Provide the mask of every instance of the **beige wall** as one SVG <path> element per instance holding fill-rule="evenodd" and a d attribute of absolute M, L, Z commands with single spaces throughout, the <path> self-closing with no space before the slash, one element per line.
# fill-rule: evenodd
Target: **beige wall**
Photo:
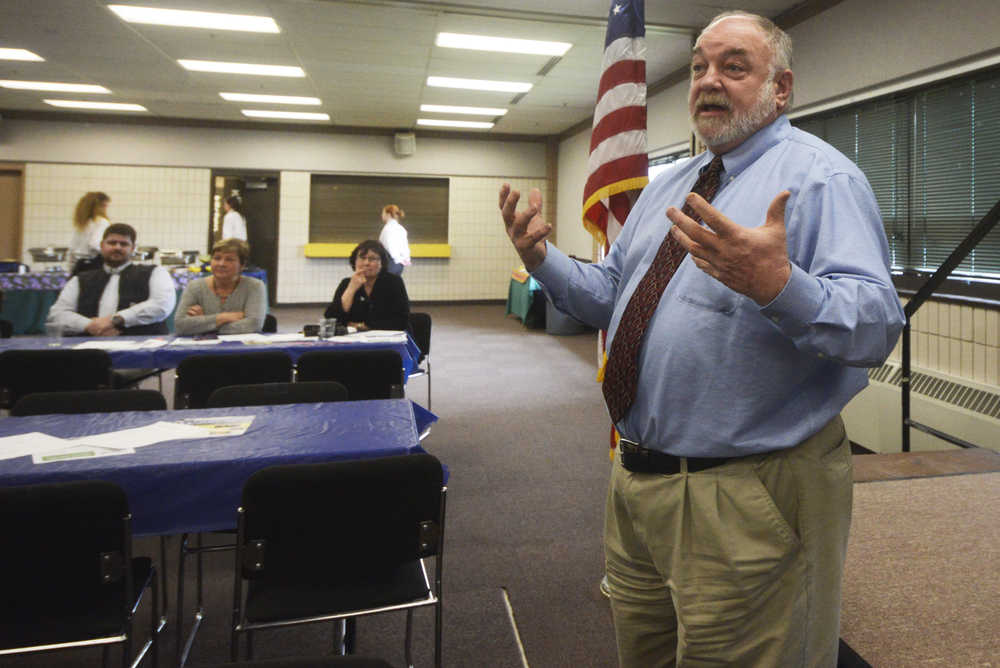
<path fill-rule="evenodd" d="M 505 299 L 511 270 L 520 264 L 503 231 L 496 204 L 498 187 L 503 180 L 524 191 L 534 187 L 547 191 L 545 143 L 418 138 L 416 155 L 401 159 L 392 152 L 391 137 L 284 132 L 30 121 L 4 121 L 0 128 L 0 159 L 27 162 L 24 247 L 69 244 L 72 210 L 82 193 L 99 189 L 111 195 L 110 220 L 129 223 L 139 230 L 140 244 L 169 248 L 206 250 L 211 168 L 280 170 L 278 297 L 279 304 L 328 301 L 340 279 L 350 272 L 345 259 L 305 259 L 303 250 L 308 240 L 309 184 L 311 173 L 364 173 L 447 176 L 450 182 L 449 207 L 449 241 L 453 251 L 450 259 L 416 259 L 404 276 L 412 300 Z"/>

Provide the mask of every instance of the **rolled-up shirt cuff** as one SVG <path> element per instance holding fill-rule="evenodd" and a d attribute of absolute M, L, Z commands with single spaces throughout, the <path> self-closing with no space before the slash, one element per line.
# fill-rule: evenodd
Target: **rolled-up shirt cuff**
<path fill-rule="evenodd" d="M 760 308 L 760 313 L 771 321 L 788 336 L 794 337 L 800 335 L 810 326 L 819 310 L 823 296 L 823 289 L 819 281 L 792 262 L 790 277 L 783 289 L 770 303 Z"/>

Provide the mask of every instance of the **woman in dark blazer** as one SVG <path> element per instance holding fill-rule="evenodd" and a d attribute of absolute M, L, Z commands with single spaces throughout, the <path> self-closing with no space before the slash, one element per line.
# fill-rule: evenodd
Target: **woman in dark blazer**
<path fill-rule="evenodd" d="M 387 272 L 390 262 L 386 249 L 376 240 L 365 240 L 352 251 L 349 261 L 354 273 L 339 284 L 329 305 L 323 315 L 327 318 L 336 318 L 340 323 L 355 327 L 360 331 L 377 329 L 382 330 L 408 330 L 409 299 L 401 277 Z"/>

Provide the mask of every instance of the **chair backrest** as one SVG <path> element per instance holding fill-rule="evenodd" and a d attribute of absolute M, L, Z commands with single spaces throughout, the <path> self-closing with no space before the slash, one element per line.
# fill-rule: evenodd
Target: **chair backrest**
<path fill-rule="evenodd" d="M 45 392 L 26 395 L 17 401 L 11 409 L 10 416 L 24 416 L 58 414 L 106 413 L 122 411 L 139 411 L 168 410 L 165 398 L 157 390 L 124 389 L 126 390 L 96 390 L 69 392 Z"/>
<path fill-rule="evenodd" d="M 13 323 L 10 321 L 4 319 L 0 319 L 0 338 L 11 338 L 13 335 Z"/>
<path fill-rule="evenodd" d="M 206 404 L 207 408 L 308 403 L 345 401 L 349 399 L 347 387 L 337 381 L 312 381 L 314 382 L 272 383 L 227 386 L 216 389 L 209 397 Z"/>
<path fill-rule="evenodd" d="M 9 350 L 0 352 L 0 406 L 10 407 L 25 395 L 38 392 L 73 391 L 104 389 L 110 387 L 111 359 L 106 351 L 94 349 L 59 349 L 55 350 Z"/>
<path fill-rule="evenodd" d="M 444 479 L 441 464 L 433 455 L 419 454 L 356 460 L 271 467 L 253 474 L 243 487 L 242 501 L 243 547 L 249 550 L 244 561 L 244 577 L 251 579 L 263 578 L 282 581 L 323 582 L 339 581 L 439 553 L 443 538 L 442 488 Z"/>
<path fill-rule="evenodd" d="M 410 329 L 414 340 L 421 352 L 421 361 L 430 353 L 431 343 L 431 325 L 432 323 L 430 314 L 422 312 L 409 312 L 409 319 Z"/>
<path fill-rule="evenodd" d="M 351 400 L 385 399 L 403 396 L 403 374 L 401 357 L 395 350 L 387 349 L 365 350 L 344 350 L 307 352 L 300 357 L 297 364 L 297 380 L 302 381 L 334 380 L 346 386 Z"/>
<path fill-rule="evenodd" d="M 207 354 L 193 355 L 182 360 L 178 366 L 175 388 L 175 407 L 204 408 L 211 393 L 218 388 L 230 385 L 237 385 L 278 382 L 290 382 L 292 374 L 292 360 L 286 353 L 275 351 L 234 354 Z"/>
<path fill-rule="evenodd" d="M 11 539 L 0 553 L 0 572 L 4 573 L 3 597 L 4 605 L 0 606 L 0 623 L 22 623 L 33 619 L 42 621 L 54 611 L 76 610 L 83 616 L 92 612 L 93 603 L 106 586 L 121 589 L 121 601 L 124 606 L 128 564 L 131 557 L 128 502 L 124 492 L 115 484 L 102 481 L 82 481 L 0 488 L 0 530 Z"/>
<path fill-rule="evenodd" d="M 271 314 L 266 314 L 262 328 L 262 333 L 276 333 L 278 324 L 276 318 Z"/>

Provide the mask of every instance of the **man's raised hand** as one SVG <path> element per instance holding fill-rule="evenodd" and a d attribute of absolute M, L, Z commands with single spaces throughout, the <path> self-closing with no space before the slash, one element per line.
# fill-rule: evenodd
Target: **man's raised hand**
<path fill-rule="evenodd" d="M 687 202 L 709 228 L 703 227 L 676 207 L 667 208 L 667 216 L 674 224 L 670 231 L 690 255 L 696 266 L 735 291 L 746 295 L 762 306 L 767 305 L 784 289 L 791 272 L 786 243 L 785 208 L 791 192 L 783 191 L 770 203 L 763 226 L 747 228 L 733 222 L 699 195 L 692 193 L 688 195 Z"/>
<path fill-rule="evenodd" d="M 539 189 L 532 189 L 528 196 L 529 207 L 519 212 L 515 211 L 521 194 L 505 183 L 501 187 L 499 193 L 499 205 L 507 233 L 524 264 L 526 269 L 530 271 L 535 269 L 544 261 L 546 254 L 545 240 L 553 228 L 541 217 L 542 199 Z"/>

